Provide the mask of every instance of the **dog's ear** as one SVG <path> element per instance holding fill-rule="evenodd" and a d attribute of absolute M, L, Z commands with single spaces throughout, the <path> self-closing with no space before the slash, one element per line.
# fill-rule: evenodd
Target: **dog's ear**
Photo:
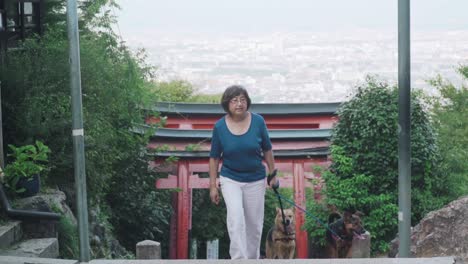
<path fill-rule="evenodd" d="M 278 207 L 276 207 L 276 214 L 280 214 L 281 213 L 281 209 Z"/>

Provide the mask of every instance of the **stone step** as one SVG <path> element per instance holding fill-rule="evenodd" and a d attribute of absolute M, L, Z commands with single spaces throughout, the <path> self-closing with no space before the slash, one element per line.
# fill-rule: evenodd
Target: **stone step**
<path fill-rule="evenodd" d="M 3 264 L 79 264 L 79 261 L 75 260 L 60 259 L 42 258 L 23 257 L 11 256 L 0 256 L 0 263 Z"/>
<path fill-rule="evenodd" d="M 90 264 L 454 264 L 455 262 L 453 257 L 437 257 L 433 258 L 388 258 L 384 259 L 368 258 L 346 259 L 293 259 L 281 260 L 277 259 L 243 260 L 107 260 L 99 259 L 88 262 Z"/>
<path fill-rule="evenodd" d="M 59 247 L 57 238 L 35 238 L 33 239 L 29 239 L 13 245 L 9 248 L 0 250 L 0 255 L 7 256 L 34 257 L 43 258 L 57 258 L 59 255 Z"/>
<path fill-rule="evenodd" d="M 456 262 L 453 257 L 437 257 L 433 258 L 388 258 L 384 259 L 380 258 L 340 259 L 313 259 L 273 260 L 269 259 L 253 260 L 137 260 L 125 259 L 103 260 L 104 259 L 92 260 L 86 263 L 93 264 L 455 264 L 464 264 Z M 75 260 L 53 259 L 0 256 L 0 264 L 23 264 L 27 263 L 42 264 L 77 264 L 81 262 Z"/>
<path fill-rule="evenodd" d="M 21 222 L 19 221 L 8 221 L 0 226 L 0 249 L 4 249 L 9 247 L 15 243 L 19 242 L 21 240 L 22 236 Z"/>

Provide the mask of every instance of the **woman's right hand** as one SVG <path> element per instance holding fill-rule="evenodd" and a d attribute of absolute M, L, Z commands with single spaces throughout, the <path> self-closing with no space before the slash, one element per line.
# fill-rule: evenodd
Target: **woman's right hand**
<path fill-rule="evenodd" d="M 210 187 L 210 196 L 211 200 L 214 204 L 218 205 L 220 200 L 218 188 L 214 186 L 212 187 Z"/>

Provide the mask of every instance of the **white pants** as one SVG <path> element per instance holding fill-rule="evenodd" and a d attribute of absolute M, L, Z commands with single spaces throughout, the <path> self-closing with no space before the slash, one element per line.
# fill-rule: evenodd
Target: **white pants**
<path fill-rule="evenodd" d="M 227 227 L 230 239 L 230 253 L 231 259 L 259 259 L 259 255 L 264 217 L 264 211 L 265 191 L 266 187 L 264 179 L 258 181 L 245 183 L 232 180 L 226 177 L 220 176 L 220 182 L 222 194 L 227 208 Z"/>

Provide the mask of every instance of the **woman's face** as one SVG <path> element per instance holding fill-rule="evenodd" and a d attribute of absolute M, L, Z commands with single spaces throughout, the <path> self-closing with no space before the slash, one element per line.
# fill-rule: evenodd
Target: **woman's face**
<path fill-rule="evenodd" d="M 234 97 L 230 100 L 229 105 L 229 113 L 232 115 L 244 115 L 247 110 L 247 101 L 246 97 L 242 94 L 241 95 Z"/>

